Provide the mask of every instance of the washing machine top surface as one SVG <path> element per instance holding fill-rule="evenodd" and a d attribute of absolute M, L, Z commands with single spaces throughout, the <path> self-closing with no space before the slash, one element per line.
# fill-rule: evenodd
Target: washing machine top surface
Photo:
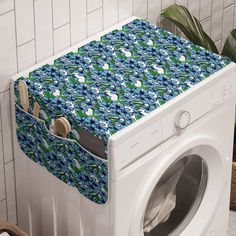
<path fill-rule="evenodd" d="M 208 51 L 186 40 L 143 20 L 135 19 L 118 30 L 113 31 L 101 37 L 99 41 L 93 41 L 81 47 L 75 52 L 71 52 L 57 59 L 51 64 L 47 64 L 31 72 L 27 76 L 21 77 L 15 82 L 16 103 L 20 105 L 18 86 L 19 80 L 24 80 L 28 86 L 30 102 L 29 112 L 33 111 L 33 106 L 36 101 L 40 104 L 40 118 L 49 126 L 52 120 L 64 116 L 71 122 L 72 130 L 68 137 L 79 141 L 78 131 L 82 128 L 103 141 L 106 147 L 110 136 L 123 129 L 195 85 L 221 69 L 230 63 L 228 59 Z"/>

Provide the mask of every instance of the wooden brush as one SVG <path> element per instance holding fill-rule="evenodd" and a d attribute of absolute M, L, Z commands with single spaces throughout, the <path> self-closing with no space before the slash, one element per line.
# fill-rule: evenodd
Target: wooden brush
<path fill-rule="evenodd" d="M 20 80 L 18 86 L 20 98 L 21 105 L 24 111 L 27 112 L 28 112 L 29 108 L 29 98 L 28 87 L 26 83 L 22 80 Z"/>
<path fill-rule="evenodd" d="M 37 117 L 38 118 L 39 118 L 40 108 L 40 106 L 37 101 L 36 103 L 35 101 L 33 111 L 33 116 Z"/>
<path fill-rule="evenodd" d="M 67 136 L 71 131 L 71 126 L 69 122 L 65 117 L 61 117 L 61 118 L 56 119 L 54 124 L 56 129 L 56 132 L 64 138 L 68 137 Z"/>

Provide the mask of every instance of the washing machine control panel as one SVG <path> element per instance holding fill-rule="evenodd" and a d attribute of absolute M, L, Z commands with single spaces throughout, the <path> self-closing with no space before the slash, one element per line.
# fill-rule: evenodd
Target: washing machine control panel
<path fill-rule="evenodd" d="M 180 111 L 176 116 L 175 120 L 175 124 L 176 128 L 180 129 L 184 129 L 189 125 L 191 118 L 191 116 L 189 112 L 184 110 Z"/>
<path fill-rule="evenodd" d="M 219 82 L 219 83 L 212 88 L 211 95 L 211 104 L 212 110 L 220 105 L 232 95 L 233 95 L 234 90 L 233 89 L 233 78 L 229 78 L 228 80 Z"/>

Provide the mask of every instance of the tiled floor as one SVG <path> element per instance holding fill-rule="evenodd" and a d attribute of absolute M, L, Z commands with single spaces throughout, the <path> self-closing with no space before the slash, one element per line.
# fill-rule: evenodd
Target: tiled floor
<path fill-rule="evenodd" d="M 236 211 L 232 212 L 234 211 L 230 212 L 230 219 L 229 223 L 228 236 L 235 236 L 236 234 Z"/>

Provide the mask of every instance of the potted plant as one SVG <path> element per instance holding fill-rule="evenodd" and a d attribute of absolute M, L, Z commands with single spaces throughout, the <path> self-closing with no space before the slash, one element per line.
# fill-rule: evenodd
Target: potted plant
<path fill-rule="evenodd" d="M 162 16 L 167 19 L 174 23 L 186 36 L 189 40 L 196 44 L 201 46 L 215 53 L 220 54 L 214 42 L 213 41 L 203 29 L 203 28 L 199 20 L 191 14 L 188 10 L 188 9 L 183 6 L 177 4 L 173 4 L 161 12 L 161 16 Z M 224 45 L 221 55 L 226 56 L 232 60 L 232 61 L 236 62 L 236 29 L 233 29 L 231 32 Z"/>

